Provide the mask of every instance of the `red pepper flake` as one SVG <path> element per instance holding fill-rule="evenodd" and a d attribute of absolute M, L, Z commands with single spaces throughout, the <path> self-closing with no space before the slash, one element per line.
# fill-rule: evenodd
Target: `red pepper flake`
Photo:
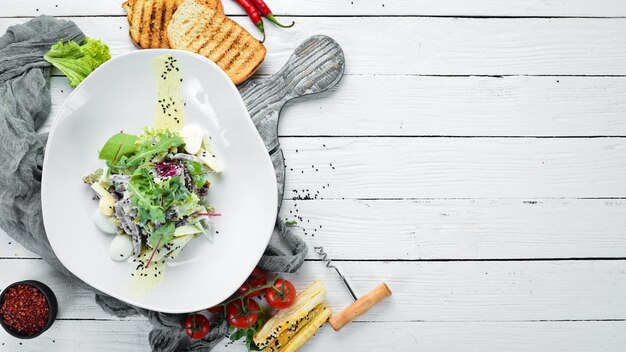
<path fill-rule="evenodd" d="M 12 330 L 22 335 L 31 336 L 41 331 L 47 323 L 49 317 L 50 311 L 49 305 L 45 296 L 40 290 L 30 285 L 24 284 L 19 284 L 8 289 L 5 295 L 0 310 L 0 314 L 5 324 Z"/>

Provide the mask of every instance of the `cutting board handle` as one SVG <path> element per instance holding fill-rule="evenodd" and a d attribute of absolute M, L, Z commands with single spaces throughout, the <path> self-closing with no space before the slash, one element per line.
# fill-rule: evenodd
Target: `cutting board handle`
<path fill-rule="evenodd" d="M 343 75 L 345 64 L 345 60 L 342 48 L 337 42 L 328 36 L 320 35 L 310 37 L 300 44 L 280 71 L 271 77 L 254 79 L 250 80 L 239 87 L 240 92 L 253 121 L 264 141 L 269 152 L 274 152 L 279 145 L 277 131 L 279 114 L 285 103 L 292 99 L 325 91 L 337 84 Z"/>

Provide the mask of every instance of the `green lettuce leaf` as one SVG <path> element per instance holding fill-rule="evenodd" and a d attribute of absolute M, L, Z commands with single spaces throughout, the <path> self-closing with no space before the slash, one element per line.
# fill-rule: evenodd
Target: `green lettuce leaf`
<path fill-rule="evenodd" d="M 92 72 L 103 63 L 110 59 L 109 47 L 98 40 L 86 38 L 82 45 L 73 41 L 63 42 L 62 40 L 52 46 L 48 52 L 44 55 L 44 59 L 60 70 L 66 75 L 71 86 L 75 87 L 80 83 Z"/>
<path fill-rule="evenodd" d="M 167 180 L 163 187 L 165 191 L 165 201 L 167 206 L 177 206 L 179 218 L 184 216 L 188 216 L 195 212 L 200 200 L 196 194 L 190 192 L 185 186 L 184 179 L 181 175 L 176 177 L 173 177 Z"/>
<path fill-rule="evenodd" d="M 126 156 L 135 152 L 137 148 L 136 149 L 135 143 L 137 139 L 137 136 L 129 134 L 122 133 L 118 133 L 111 137 L 105 144 L 101 150 L 99 154 L 99 159 L 111 162 L 112 164 L 116 164 L 120 160 L 122 156 Z"/>
<path fill-rule="evenodd" d="M 188 171 L 197 189 L 198 188 L 202 188 L 209 179 L 209 175 L 211 174 L 211 170 L 209 170 L 207 166 L 199 163 L 195 161 L 186 161 L 185 164 Z"/>
<path fill-rule="evenodd" d="M 175 224 L 172 222 L 168 222 L 154 231 L 148 239 L 148 245 L 156 250 L 158 249 L 157 244 L 159 248 L 166 244 L 173 239 L 175 230 Z"/>

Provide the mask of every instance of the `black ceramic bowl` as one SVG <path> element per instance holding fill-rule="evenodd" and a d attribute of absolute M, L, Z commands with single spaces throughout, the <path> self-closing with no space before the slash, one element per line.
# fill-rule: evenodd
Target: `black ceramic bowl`
<path fill-rule="evenodd" d="M 6 287 L 0 295 L 0 307 L 2 306 L 7 290 L 15 286 L 21 284 L 29 285 L 38 289 L 46 298 L 49 308 L 49 316 L 46 324 L 41 331 L 29 336 L 21 334 L 13 330 L 4 323 L 4 320 L 0 312 L 0 324 L 4 329 L 6 331 L 13 336 L 22 339 L 31 339 L 40 335 L 48 329 L 54 323 L 58 310 L 58 306 L 56 297 L 51 289 L 46 285 L 38 281 L 30 280 L 16 282 Z"/>

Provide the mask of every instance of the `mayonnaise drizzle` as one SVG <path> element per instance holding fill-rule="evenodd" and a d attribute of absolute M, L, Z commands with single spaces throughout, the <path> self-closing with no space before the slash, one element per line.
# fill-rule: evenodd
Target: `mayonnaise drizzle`
<path fill-rule="evenodd" d="M 175 132 L 179 132 L 184 125 L 184 107 L 185 103 L 182 97 L 181 90 L 181 85 L 182 79 L 178 61 L 173 55 L 165 54 L 155 58 L 153 64 L 155 74 L 157 83 L 157 99 L 155 113 L 154 127 L 158 129 L 169 129 Z"/>

